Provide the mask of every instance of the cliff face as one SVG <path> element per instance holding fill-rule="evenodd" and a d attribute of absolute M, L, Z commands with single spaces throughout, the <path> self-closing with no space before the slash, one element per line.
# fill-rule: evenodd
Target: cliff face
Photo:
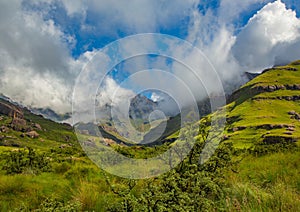
<path fill-rule="evenodd" d="M 23 109 L 18 108 L 18 107 L 11 104 L 0 101 L 0 114 L 6 115 L 15 119 L 15 118 L 20 119 L 24 119 L 24 114 L 22 110 Z"/>

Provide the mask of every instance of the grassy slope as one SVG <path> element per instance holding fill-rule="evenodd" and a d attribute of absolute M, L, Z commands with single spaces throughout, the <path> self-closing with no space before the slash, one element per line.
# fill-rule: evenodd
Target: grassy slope
<path fill-rule="evenodd" d="M 83 155 L 79 154 L 80 150 L 73 132 L 66 126 L 46 120 L 41 117 L 26 112 L 26 119 L 39 124 L 47 131 L 38 131 L 40 139 L 20 138 L 21 133 L 11 130 L 4 135 L 10 136 L 13 141 L 24 146 L 31 146 L 39 151 L 49 153 L 52 160 L 53 172 L 43 173 L 39 175 L 30 174 L 30 170 L 22 174 L 12 175 L 6 175 L 4 171 L 0 170 L 0 211 L 6 211 L 19 208 L 35 209 L 41 207 L 41 203 L 51 199 L 52 203 L 58 202 L 66 204 L 81 203 L 81 210 L 105 211 L 107 205 L 116 201 L 115 196 L 110 190 L 105 180 L 105 175 Z M 297 211 L 300 207 L 300 184 L 299 163 L 300 157 L 299 152 L 280 152 L 257 157 L 248 154 L 237 166 L 235 172 L 225 173 L 228 193 L 224 200 L 228 211 Z M 299 71 L 288 71 L 280 68 L 267 72 L 251 81 L 241 88 L 241 92 L 237 99 L 228 105 L 228 124 L 225 132 L 230 138 L 225 142 L 232 142 L 238 148 L 250 148 L 257 143 L 262 141 L 262 135 L 283 135 L 286 129 L 276 129 L 268 130 L 255 128 L 263 124 L 291 124 L 295 126 L 292 138 L 300 138 L 300 122 L 292 119 L 287 113 L 292 110 L 300 112 L 300 101 L 290 101 L 274 99 L 274 97 L 299 95 L 299 91 L 287 90 L 282 90 L 251 95 L 251 92 L 244 92 L 259 86 L 276 85 L 300 84 L 300 65 L 290 65 Z M 72 143 L 74 151 L 70 153 L 66 150 L 58 148 L 63 144 Z M 122 180 L 117 178 L 111 178 L 112 184 L 117 185 L 122 185 Z M 17 149 L 14 147 L 0 147 L 0 153 Z M 10 124 L 11 119 L 5 116 L 0 125 Z M 244 129 L 233 132 L 232 128 L 247 127 Z M 268 99 L 251 100 L 258 97 L 263 97 Z M 137 188 L 144 188 L 143 182 Z M 175 138 L 179 135 L 175 134 L 169 138 Z M 50 149 L 56 150 L 52 155 Z"/>
<path fill-rule="evenodd" d="M 229 210 L 236 211 L 298 211 L 300 207 L 300 168 L 299 164 L 300 158 L 300 152 L 286 151 L 288 152 L 280 152 L 257 157 L 252 155 L 248 155 L 238 164 L 236 169 L 237 173 L 227 173 L 226 175 L 230 190 L 226 202 Z M 228 106 L 228 117 L 229 123 L 226 134 L 230 137 L 226 142 L 232 142 L 236 148 L 251 148 L 256 144 L 262 142 L 264 136 L 286 136 L 295 138 L 299 147 L 300 129 L 300 121 L 291 118 L 288 112 L 293 111 L 300 112 L 300 101 L 289 101 L 279 98 L 286 96 L 300 96 L 300 90 L 279 90 L 272 92 L 265 92 L 255 95 L 251 95 L 243 90 L 240 96 Z M 300 84 L 300 68 L 299 61 L 288 66 L 276 68 L 261 75 L 244 85 L 241 89 L 253 89 L 258 86 L 281 85 L 285 85 Z M 283 124 L 295 126 L 295 131 L 290 135 L 286 135 L 287 128 L 277 129 L 262 129 L 258 127 L 264 124 L 280 125 Z M 290 71 L 285 69 L 288 67 L 297 69 L 297 71 Z M 241 127 L 241 129 L 234 132 L 230 129 Z"/>
<path fill-rule="evenodd" d="M 227 121 L 225 134 L 228 139 L 224 142 L 232 142 L 235 148 L 240 150 L 253 149 L 257 144 L 261 144 L 265 136 L 278 136 L 291 137 L 298 141 L 295 143 L 300 146 L 300 121 L 291 118 L 288 112 L 293 111 L 300 113 L 300 101 L 288 101 L 282 97 L 287 97 L 300 96 L 300 91 L 287 89 L 272 91 L 262 91 L 256 92 L 258 87 L 298 85 L 300 85 L 300 61 L 297 61 L 292 64 L 267 71 L 246 84 L 234 93 L 230 103 L 225 107 L 227 111 Z M 242 156 L 238 156 L 233 160 L 240 161 L 237 165 L 234 172 L 230 171 L 224 174 L 228 188 L 227 196 L 224 202 L 228 211 L 299 211 L 300 205 L 300 155 L 299 151 L 288 151 L 271 153 L 261 156 L 257 156 L 249 154 Z M 260 127 L 263 125 L 290 125 L 294 126 L 294 130 L 291 135 L 286 135 L 287 127 L 279 129 L 264 129 Z M 178 137 L 178 133 L 170 136 L 171 138 Z M 294 71 L 290 71 L 291 67 Z M 206 117 L 211 117 L 213 114 Z"/>
<path fill-rule="evenodd" d="M 251 147 L 252 144 L 263 140 L 263 135 L 272 136 L 282 136 L 291 137 L 296 139 L 300 139 L 300 121 L 291 118 L 288 112 L 293 111 L 300 112 L 300 101 L 290 101 L 280 98 L 285 97 L 300 96 L 300 90 L 277 90 L 273 92 L 264 92 L 252 95 L 245 91 L 244 89 L 253 90 L 260 86 L 275 86 L 300 85 L 300 65 L 288 65 L 290 66 L 279 67 L 273 70 L 266 72 L 243 86 L 240 90 L 244 90 L 239 97 L 227 107 L 229 108 L 227 119 L 230 125 L 227 128 L 227 133 L 230 138 L 229 141 L 232 141 L 236 147 L 244 148 L 245 147 Z M 279 125 L 291 125 L 295 127 L 295 131 L 290 135 L 286 135 L 287 127 L 283 127 L 282 129 L 263 129 L 259 126 L 266 124 Z M 297 69 L 297 71 L 286 70 L 287 67 Z M 232 132 L 232 128 L 239 128 L 243 129 Z"/>
<path fill-rule="evenodd" d="M 3 141 L 9 141 L 9 144 L 16 144 L 20 147 L 4 146 L 0 146 L 0 211 L 20 211 L 22 208 L 28 210 L 44 207 L 49 201 L 52 204 L 63 204 L 72 206 L 81 203 L 83 208 L 93 208 L 103 210 L 104 202 L 112 197 L 107 191 L 109 189 L 105 182 L 105 179 L 101 171 L 83 154 L 73 130 L 70 126 L 56 123 L 33 114 L 25 110 L 24 115 L 28 126 L 34 123 L 40 124 L 42 130 L 34 129 L 40 134 L 39 138 L 21 137 L 22 132 L 15 131 L 11 128 L 6 132 L 0 132 L 0 135 L 4 137 Z M 33 174 L 33 171 L 29 169 L 20 174 L 12 175 L 7 175 L 5 170 L 1 169 L 6 163 L 6 155 L 19 149 L 23 149 L 27 147 L 35 149 L 37 154 L 46 154 L 50 162 L 52 168 L 52 172 L 44 172 L 40 174 Z M 4 115 L 0 115 L 2 119 L 0 122 L 0 126 L 8 126 L 13 119 Z M 63 149 L 59 147 L 66 145 Z M 106 197 L 102 194 L 107 193 Z"/>

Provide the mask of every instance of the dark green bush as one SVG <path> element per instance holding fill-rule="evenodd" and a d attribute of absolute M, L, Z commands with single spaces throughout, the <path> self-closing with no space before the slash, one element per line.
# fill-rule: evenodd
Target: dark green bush
<path fill-rule="evenodd" d="M 223 207 L 222 203 L 225 195 L 223 171 L 226 169 L 231 167 L 231 157 L 233 148 L 231 144 L 221 144 L 220 146 L 213 155 L 206 163 L 202 164 L 199 163 L 199 159 L 201 152 L 203 144 L 199 143 L 182 164 L 163 175 L 155 179 L 151 179 L 146 182 L 147 187 L 140 191 L 140 195 L 135 195 L 132 189 L 126 193 L 113 191 L 123 200 L 109 208 L 110 211 L 214 211 Z M 128 181 L 128 188 L 130 186 L 131 181 Z"/>
<path fill-rule="evenodd" d="M 18 174 L 22 173 L 27 170 L 31 170 L 34 174 L 38 174 L 42 172 L 47 172 L 51 171 L 51 168 L 49 159 L 46 155 L 45 153 L 37 153 L 34 149 L 30 148 L 25 148 L 27 149 L 19 149 L 15 151 L 11 151 L 7 153 L 9 154 L 2 155 L 3 160 L 5 161 L 2 169 L 6 171 L 6 174 Z"/>
<path fill-rule="evenodd" d="M 52 199 L 47 199 L 43 202 L 41 204 L 39 208 L 40 209 L 34 210 L 37 212 L 65 212 L 76 211 L 80 211 L 81 205 L 79 202 L 66 202 L 68 203 L 61 202 L 55 199 L 51 198 Z"/>
<path fill-rule="evenodd" d="M 287 142 L 283 141 L 284 142 L 274 144 L 270 144 L 260 143 L 255 145 L 254 148 L 249 150 L 249 153 L 255 156 L 261 156 L 266 155 L 272 153 L 289 151 L 293 151 L 299 149 L 299 148 L 296 143 L 291 142 Z"/>

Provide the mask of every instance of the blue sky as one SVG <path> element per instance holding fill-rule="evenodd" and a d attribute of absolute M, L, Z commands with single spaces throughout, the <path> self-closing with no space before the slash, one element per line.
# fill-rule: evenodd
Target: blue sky
<path fill-rule="evenodd" d="M 229 92 L 244 82 L 243 75 L 244 71 L 258 72 L 268 67 L 300 58 L 300 4 L 298 0 L 173 0 L 130 0 L 126 1 L 112 0 L 13 0 L 9 1 L 0 0 L 0 76 L 0 92 L 5 94 L 17 101 L 33 107 L 49 107 L 61 113 L 70 111 L 72 93 L 77 76 L 94 55 L 98 53 L 103 47 L 121 38 L 139 33 L 161 33 L 174 36 L 190 42 L 200 49 L 212 63 L 222 81 L 225 90 Z M 115 80 L 114 86 L 119 84 L 131 74 L 122 64 L 109 77 Z M 165 63 L 172 64 L 162 59 L 146 57 L 145 68 L 164 67 Z M 192 90 L 198 91 L 196 86 L 191 85 Z M 131 88 L 124 88 L 124 94 Z M 113 90 L 109 88 L 102 88 L 108 91 Z M 190 75 L 186 74 L 187 80 Z"/>
<path fill-rule="evenodd" d="M 109 21 L 111 17 L 99 14 L 91 8 L 87 8 L 86 11 L 85 20 L 83 21 L 82 14 L 76 13 L 72 15 L 68 15 L 68 10 L 62 2 L 58 1 L 50 1 L 50 4 L 45 1 L 41 1 L 42 3 L 37 4 L 36 1 L 25 1 L 23 4 L 23 8 L 30 11 L 41 11 L 45 12 L 43 15 L 44 20 L 54 20 L 55 24 L 65 33 L 72 36 L 76 39 L 76 45 L 70 47 L 70 51 L 73 57 L 77 58 L 82 54 L 88 50 L 99 49 L 119 38 L 138 33 L 152 33 L 154 32 L 173 35 L 182 39 L 186 38 L 188 34 L 188 27 L 191 16 L 189 12 L 191 8 L 188 8 L 186 13 L 177 15 L 171 18 L 170 23 L 166 24 L 159 24 L 153 28 L 142 28 L 130 29 L 129 24 L 116 24 L 111 26 L 111 29 L 108 29 L 110 24 Z M 234 25 L 236 34 L 239 33 L 240 29 L 245 26 L 253 15 L 269 2 L 274 2 L 274 0 L 268 0 L 266 1 L 256 1 L 240 14 L 233 20 L 225 24 L 230 24 Z M 192 7 L 197 8 L 199 12 L 204 15 L 209 11 L 217 17 L 220 7 L 220 0 L 203 0 L 195 3 Z M 287 7 L 297 11 L 297 15 L 299 18 L 299 3 L 295 0 L 283 0 Z M 89 26 L 91 29 L 87 31 L 80 28 L 85 25 Z M 99 24 L 100 24 L 105 25 L 103 30 Z M 130 10 L 130 8 L 124 8 L 124 10 Z M 117 15 L 112 12 L 111 16 Z"/>

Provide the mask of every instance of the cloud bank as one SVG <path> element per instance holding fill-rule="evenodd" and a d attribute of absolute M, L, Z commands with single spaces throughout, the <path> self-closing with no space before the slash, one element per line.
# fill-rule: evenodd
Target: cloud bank
<path fill-rule="evenodd" d="M 300 11 L 299 4 L 293 1 L 244 0 L 224 0 L 208 2 L 195 0 L 155 1 L 140 0 L 124 1 L 103 1 L 89 0 L 85 1 L 51 0 L 31 0 L 27 1 L 15 0 L 8 1 L 0 0 L 0 92 L 27 106 L 38 107 L 49 107 L 59 113 L 70 112 L 73 87 L 77 76 L 94 54 L 100 51 L 98 47 L 118 38 L 137 33 L 154 32 L 162 32 L 177 36 L 190 42 L 202 50 L 215 68 L 224 85 L 225 90 L 229 92 L 243 82 L 243 71 L 258 72 L 265 68 L 295 60 L 300 58 L 300 21 L 295 10 L 289 9 L 287 7 Z M 190 85 L 198 99 L 208 94 L 199 90 L 199 85 L 193 82 L 193 76 L 187 72 L 177 63 L 169 63 L 167 59 L 160 58 L 150 62 L 150 67 L 170 70 Z M 118 86 L 118 80 L 110 78 L 101 92 L 103 96 L 109 97 L 112 88 Z M 140 69 L 149 67 L 149 60 L 145 58 L 137 63 L 125 64 L 132 69 Z M 124 88 L 117 97 L 122 100 L 133 91 L 129 88 Z M 152 44 L 151 43 L 138 46 L 127 45 L 127 51 Z M 191 60 L 199 60 L 191 51 L 187 57 Z M 176 83 L 167 83 L 171 89 L 176 90 Z M 159 84 L 166 83 L 168 78 L 157 82 Z M 206 79 L 213 86 L 215 79 Z M 145 82 L 136 80 L 132 85 Z M 206 67 L 199 67 L 199 75 L 203 74 L 201 69 Z M 106 104 L 104 99 L 101 104 Z"/>

